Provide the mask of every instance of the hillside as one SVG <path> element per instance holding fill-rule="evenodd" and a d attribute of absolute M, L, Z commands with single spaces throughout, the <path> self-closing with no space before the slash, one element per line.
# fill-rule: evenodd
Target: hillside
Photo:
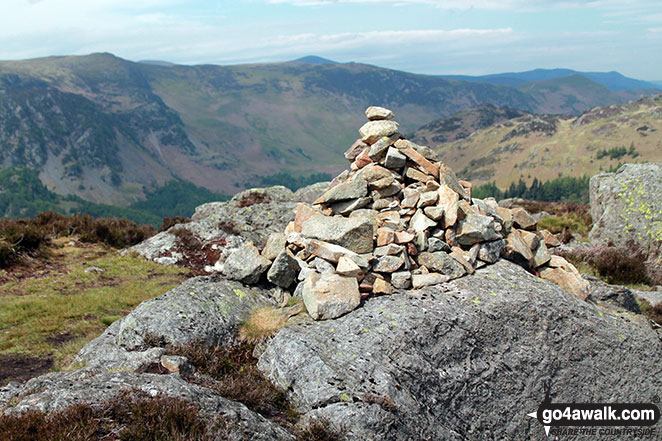
<path fill-rule="evenodd" d="M 264 181 L 274 183 L 304 182 L 311 174 L 335 174 L 344 167 L 341 152 L 356 139 L 356 127 L 366 106 L 377 104 L 389 106 L 400 115 L 401 131 L 407 133 L 424 123 L 483 103 L 535 112 L 579 112 L 595 105 L 625 102 L 625 98 L 594 83 L 562 80 L 563 86 L 545 83 L 520 84 L 517 88 L 413 74 L 354 63 L 339 64 L 309 56 L 289 63 L 225 66 L 185 66 L 153 61 L 136 63 L 103 53 L 86 56 L 65 56 L 0 63 L 0 168 L 23 165 L 35 170 L 48 189 L 61 196 L 73 195 L 92 202 L 123 206 L 133 205 L 172 180 L 181 179 L 217 193 L 231 194 Z"/>
<path fill-rule="evenodd" d="M 456 170 L 460 176 L 471 180 L 476 184 L 495 182 L 502 190 L 521 178 L 529 183 L 535 178 L 542 182 L 561 176 L 588 176 L 616 167 L 619 163 L 628 162 L 661 161 L 662 157 L 662 94 L 627 104 L 595 108 L 576 117 L 525 114 L 475 131 L 465 138 L 445 143 L 433 142 L 435 138 L 442 139 L 455 132 L 444 129 L 451 118 L 440 121 L 436 130 L 430 130 L 436 123 L 431 123 L 416 131 L 414 139 L 429 146 L 442 153 L 443 161 Z M 495 111 L 495 119 L 502 116 L 505 110 Z"/>

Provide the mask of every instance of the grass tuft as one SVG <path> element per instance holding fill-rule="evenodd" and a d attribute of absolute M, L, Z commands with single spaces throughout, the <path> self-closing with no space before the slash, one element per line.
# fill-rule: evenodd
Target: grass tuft
<path fill-rule="evenodd" d="M 239 336 L 240 340 L 252 343 L 256 343 L 272 336 L 279 330 L 283 328 L 288 320 L 288 316 L 278 308 L 270 307 L 261 307 L 254 310 L 242 324 L 239 330 Z"/>

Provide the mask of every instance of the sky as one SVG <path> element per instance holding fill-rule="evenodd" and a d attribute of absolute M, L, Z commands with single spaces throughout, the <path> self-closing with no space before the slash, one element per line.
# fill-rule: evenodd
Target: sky
<path fill-rule="evenodd" d="M 251 0 L 0 0 L 0 60 L 33 58 L 54 55 L 83 55 L 95 52 L 109 52 L 129 60 L 162 60 L 182 64 L 231 64 L 287 61 L 308 55 L 315 55 L 341 62 L 358 62 L 423 74 L 458 74 L 477 75 L 560 67 L 586 71 L 618 71 L 627 76 L 652 81 L 662 81 L 662 4 L 657 0 Z"/>

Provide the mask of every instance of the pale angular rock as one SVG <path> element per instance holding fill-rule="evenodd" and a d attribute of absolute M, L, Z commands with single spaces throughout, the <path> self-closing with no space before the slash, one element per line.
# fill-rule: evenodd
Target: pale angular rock
<path fill-rule="evenodd" d="M 363 180 L 369 183 L 385 178 L 393 176 L 391 171 L 377 164 L 373 163 L 363 168 L 357 172 L 353 178 L 355 180 Z"/>
<path fill-rule="evenodd" d="M 396 121 L 383 120 L 381 121 L 371 121 L 363 125 L 359 130 L 359 132 L 362 137 L 362 141 L 371 145 L 383 137 L 389 137 L 397 132 L 399 125 Z"/>
<path fill-rule="evenodd" d="M 402 154 L 401 154 L 397 148 L 389 147 L 387 151 L 386 156 L 384 162 L 384 166 L 390 169 L 398 170 L 405 166 L 406 162 L 406 157 Z"/>
<path fill-rule="evenodd" d="M 506 258 L 526 267 L 530 267 L 532 264 L 534 255 L 530 247 L 524 241 L 521 230 L 513 229 L 506 239 L 506 250 L 504 254 Z"/>
<path fill-rule="evenodd" d="M 374 162 L 372 160 L 369 156 L 370 149 L 371 148 L 367 147 L 359 154 L 351 165 L 351 170 L 359 170 L 364 168 L 368 166 Z"/>
<path fill-rule="evenodd" d="M 439 177 L 439 169 L 422 155 L 411 147 L 408 146 L 400 150 L 404 155 L 408 157 L 419 166 L 421 170 L 427 174 L 437 178 Z M 402 140 L 396 141 L 396 147 L 400 148 L 399 144 Z"/>
<path fill-rule="evenodd" d="M 284 249 L 287 243 L 287 238 L 285 234 L 276 232 L 270 234 L 267 239 L 266 243 L 262 251 L 262 256 L 272 261 L 277 257 L 280 252 Z"/>
<path fill-rule="evenodd" d="M 402 267 L 404 263 L 404 261 L 401 257 L 397 256 L 389 255 L 379 257 L 373 265 L 373 271 L 377 272 L 386 273 L 391 273 L 396 271 Z"/>
<path fill-rule="evenodd" d="M 449 187 L 458 194 L 461 199 L 470 200 L 470 198 L 465 191 L 464 187 L 462 187 L 457 178 L 454 172 L 448 167 L 440 163 L 439 170 L 439 182 Z"/>
<path fill-rule="evenodd" d="M 586 300 L 590 292 L 590 284 L 587 280 L 583 279 L 575 267 L 560 256 L 552 256 L 547 267 L 543 267 L 539 269 L 539 274 L 541 278 L 548 280 L 556 284 L 574 296 L 582 300 Z"/>
<path fill-rule="evenodd" d="M 314 216 L 319 216 L 323 214 L 320 211 L 313 207 L 307 204 L 303 203 L 297 204 L 294 221 L 294 231 L 300 233 L 303 223 L 309 219 Z"/>
<path fill-rule="evenodd" d="M 359 209 L 352 212 L 349 216 L 350 218 L 363 219 L 368 220 L 373 226 L 375 232 L 378 227 L 378 222 L 377 217 L 378 213 L 376 210 L 368 209 Z"/>
<path fill-rule="evenodd" d="M 374 162 L 378 162 L 382 160 L 385 156 L 387 151 L 393 144 L 396 141 L 400 138 L 400 133 L 396 133 L 389 137 L 384 137 L 375 142 L 371 147 L 368 155 Z"/>
<path fill-rule="evenodd" d="M 395 231 L 390 228 L 381 227 L 377 231 L 377 237 L 376 242 L 378 247 L 380 247 L 393 243 L 395 239 Z"/>
<path fill-rule="evenodd" d="M 357 279 L 350 277 L 346 277 L 335 274 L 321 274 L 314 272 L 309 274 L 305 281 L 302 293 L 302 297 L 307 310 L 311 317 L 316 320 L 332 319 L 340 316 L 357 308 L 360 303 L 360 296 Z"/>
<path fill-rule="evenodd" d="M 370 147 L 360 139 L 357 139 L 344 154 L 345 157 L 348 161 L 353 162 L 366 148 Z"/>
<path fill-rule="evenodd" d="M 372 189 L 382 189 L 390 186 L 397 182 L 396 181 L 393 176 L 387 176 L 389 177 L 382 178 L 380 179 L 369 183 L 369 188 Z"/>
<path fill-rule="evenodd" d="M 318 204 L 326 204 L 348 200 L 366 197 L 368 192 L 367 182 L 358 178 L 354 180 L 341 183 L 333 187 L 328 190 L 313 203 Z"/>
<path fill-rule="evenodd" d="M 341 256 L 337 264 L 336 273 L 342 276 L 351 277 L 357 278 L 363 275 L 363 271 L 361 269 L 354 261 L 347 257 Z"/>
<path fill-rule="evenodd" d="M 330 262 L 337 263 L 342 256 L 345 256 L 349 258 L 362 268 L 367 268 L 370 266 L 369 261 L 367 258 L 341 246 L 314 239 L 312 239 L 307 243 L 306 250 L 310 255 L 319 257 Z"/>
<path fill-rule="evenodd" d="M 444 207 L 440 206 L 430 206 L 424 208 L 424 212 L 426 216 L 436 221 L 440 221 L 443 217 L 444 213 Z"/>
<path fill-rule="evenodd" d="M 400 271 L 394 272 L 391 276 L 391 283 L 395 289 L 408 289 L 411 287 L 411 283 L 412 275 L 410 271 Z"/>
<path fill-rule="evenodd" d="M 183 375 L 191 375 L 195 372 L 195 368 L 186 357 L 181 356 L 167 355 L 163 355 L 160 359 L 160 363 L 162 367 L 166 369 L 170 373 L 177 373 Z"/>
<path fill-rule="evenodd" d="M 416 192 L 414 192 L 414 193 L 410 195 L 405 197 L 400 204 L 402 208 L 415 208 L 420 198 L 420 193 Z"/>
<path fill-rule="evenodd" d="M 394 195 L 398 194 L 401 190 L 401 186 L 397 183 L 393 183 L 387 187 L 379 189 L 373 190 L 371 194 L 372 198 L 375 200 L 387 198 Z"/>
<path fill-rule="evenodd" d="M 271 265 L 271 261 L 260 255 L 259 250 L 250 242 L 236 249 L 226 260 L 224 265 L 223 272 L 229 280 L 237 280 L 247 284 L 254 284 L 258 282 L 261 276 Z"/>
<path fill-rule="evenodd" d="M 533 251 L 537 249 L 540 242 L 540 240 L 537 234 L 533 232 L 522 230 L 520 230 L 520 233 L 525 244 Z"/>
<path fill-rule="evenodd" d="M 403 231 L 396 231 L 395 236 L 395 240 L 396 244 L 405 244 L 411 242 L 415 239 L 415 234 L 409 232 Z"/>
<path fill-rule="evenodd" d="M 425 267 L 432 272 L 436 272 L 447 276 L 451 279 L 461 277 L 467 273 L 466 269 L 455 260 L 451 255 L 444 252 L 437 252 L 433 253 L 427 252 L 423 252 L 418 256 L 417 260 L 419 264 Z"/>
<path fill-rule="evenodd" d="M 388 120 L 393 119 L 394 115 L 392 111 L 383 107 L 377 106 L 371 106 L 366 109 L 365 113 L 367 118 L 371 121 Z"/>
<path fill-rule="evenodd" d="M 398 245 L 393 243 L 387 244 L 389 245 L 382 246 L 375 248 L 373 252 L 374 256 L 379 257 L 389 255 L 396 255 L 401 253 L 404 249 L 403 245 Z"/>
<path fill-rule="evenodd" d="M 285 247 L 279 254 L 273 262 L 267 274 L 267 279 L 272 283 L 283 288 L 289 288 L 294 282 L 300 270 L 299 264 L 290 250 Z"/>
<path fill-rule="evenodd" d="M 518 207 L 511 210 L 514 225 L 519 228 L 526 230 L 535 230 L 537 224 L 534 218 L 523 208 Z"/>
<path fill-rule="evenodd" d="M 459 196 L 455 191 L 443 183 L 438 190 L 439 196 L 438 206 L 443 208 L 444 213 L 443 228 L 449 228 L 455 225 L 458 219 L 459 201 Z"/>
<path fill-rule="evenodd" d="M 410 220 L 410 226 L 414 231 L 419 232 L 424 231 L 437 225 L 437 222 L 434 221 L 426 216 L 423 211 L 419 209 Z"/>
<path fill-rule="evenodd" d="M 335 203 L 330 206 L 334 214 L 348 215 L 352 212 L 370 205 L 373 201 L 371 197 L 364 197 L 345 201 Z"/>
<path fill-rule="evenodd" d="M 305 222 L 302 227 L 302 234 L 308 238 L 317 239 L 327 242 L 339 245 L 357 253 L 368 253 L 372 251 L 373 245 L 373 227 L 371 223 L 364 219 L 338 217 L 316 216 Z"/>
<path fill-rule="evenodd" d="M 538 231 L 538 234 L 548 247 L 556 247 L 561 245 L 561 243 L 556 236 L 547 230 L 543 229 Z"/>
<path fill-rule="evenodd" d="M 496 208 L 497 215 L 502 219 L 503 226 L 503 230 L 507 236 L 510 232 L 513 227 L 513 221 L 512 210 L 508 208 L 500 207 L 500 206 Z"/>
<path fill-rule="evenodd" d="M 455 260 L 470 274 L 475 274 L 475 269 L 471 262 L 473 257 L 471 252 L 465 251 L 461 248 L 457 247 L 452 247 L 452 251 L 448 254 Z"/>
<path fill-rule="evenodd" d="M 378 294 L 391 294 L 393 290 L 393 288 L 391 284 L 385 280 L 384 279 L 376 278 L 373 284 L 373 293 Z"/>
<path fill-rule="evenodd" d="M 481 260 L 488 263 L 495 263 L 502 256 L 504 252 L 506 247 L 506 243 L 503 239 L 499 239 L 494 241 L 481 243 L 480 246 L 478 257 Z"/>
<path fill-rule="evenodd" d="M 311 262 L 317 272 L 321 274 L 335 273 L 335 269 L 333 265 L 329 262 L 319 257 L 317 257 Z"/>
<path fill-rule="evenodd" d="M 405 176 L 411 179 L 421 182 L 426 182 L 434 179 L 434 177 L 425 173 L 422 172 L 412 167 L 407 167 L 405 172 Z"/>
<path fill-rule="evenodd" d="M 459 244 L 464 245 L 472 245 L 476 243 L 494 240 L 500 238 L 500 235 L 494 230 L 494 222 L 491 217 L 478 214 L 469 214 L 463 220 L 459 222 L 456 234 L 456 239 Z"/>
<path fill-rule="evenodd" d="M 417 204 L 418 208 L 428 207 L 433 205 L 437 203 L 439 195 L 437 191 L 429 191 L 421 194 Z"/>
<path fill-rule="evenodd" d="M 538 246 L 534 252 L 533 265 L 534 268 L 537 268 L 545 264 L 551 260 L 551 256 L 549 253 L 544 241 L 540 241 Z"/>
<path fill-rule="evenodd" d="M 427 248 L 427 243 L 429 235 L 428 231 L 418 231 L 420 232 L 416 232 L 416 236 L 415 241 L 416 246 L 419 251 L 425 251 Z"/>
<path fill-rule="evenodd" d="M 412 277 L 412 284 L 414 289 L 419 289 L 424 287 L 429 286 L 435 285 L 447 282 L 452 279 L 447 275 L 432 272 L 427 274 L 414 274 Z"/>

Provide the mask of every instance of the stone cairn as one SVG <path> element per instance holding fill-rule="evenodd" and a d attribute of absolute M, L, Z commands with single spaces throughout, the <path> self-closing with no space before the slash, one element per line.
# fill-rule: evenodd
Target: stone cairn
<path fill-rule="evenodd" d="M 282 233 L 272 233 L 261 251 L 251 243 L 242 246 L 229 256 L 222 269 L 228 278 L 251 284 L 259 283 L 265 272 L 267 281 L 285 289 L 294 288 L 294 297 L 301 297 L 309 314 L 315 319 L 335 318 L 358 307 L 362 298 L 374 295 L 387 295 L 398 289 L 420 288 L 445 282 L 473 273 L 479 268 L 504 257 L 557 284 L 583 300 L 587 297 L 588 285 L 573 266 L 562 258 L 549 253 L 547 248 L 561 244 L 552 234 L 545 230 L 537 231 L 536 221 L 522 208 L 501 208 L 493 198 L 483 200 L 471 198 L 472 183 L 458 179 L 452 170 L 441 162 L 432 150 L 405 139 L 399 132 L 391 111 L 381 107 L 370 107 L 365 111 L 369 121 L 359 129 L 361 136 L 344 154 L 352 167 L 334 179 L 329 189 L 311 205 L 302 203 L 297 206 L 295 218 Z"/>

